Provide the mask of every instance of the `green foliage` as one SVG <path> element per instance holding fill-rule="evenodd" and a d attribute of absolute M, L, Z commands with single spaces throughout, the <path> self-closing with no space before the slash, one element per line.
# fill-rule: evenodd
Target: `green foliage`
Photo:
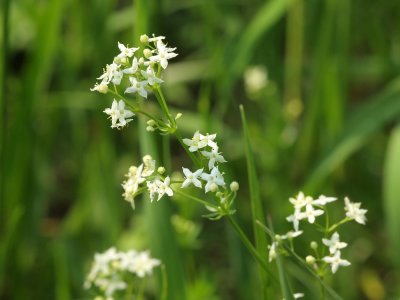
<path fill-rule="evenodd" d="M 148 299 L 160 299 L 163 292 L 170 299 L 264 299 L 282 292 L 277 284 L 268 285 L 268 293 L 262 293 L 256 278 L 259 273 L 257 259 L 264 262 L 284 283 L 283 294 L 300 291 L 310 298 L 320 293 L 297 263 L 279 256 L 278 266 L 268 264 L 265 238 L 255 223 L 269 215 L 278 233 L 290 228 L 285 218 L 289 213 L 288 197 L 303 189 L 311 193 L 350 197 L 368 210 L 366 227 L 349 226 L 346 238 L 355 242 L 347 249 L 352 266 L 335 274 L 330 284 L 343 299 L 387 299 L 399 297 L 398 283 L 399 223 L 399 130 L 396 126 L 400 113 L 400 1 L 349 0 L 193 1 L 31 0 L 3 1 L 1 5 L 0 95 L 0 299 L 85 299 L 90 296 L 82 287 L 94 253 L 111 247 L 149 249 L 152 255 L 165 262 L 165 276 L 158 269 L 156 282 L 146 287 L 145 294 Z M 135 212 L 122 198 L 121 183 L 128 167 L 138 162 L 143 154 L 150 153 L 159 159 L 169 171 L 181 171 L 181 166 L 189 164 L 189 158 L 176 139 L 162 139 L 145 131 L 146 119 L 137 116 L 123 131 L 111 130 L 103 110 L 111 104 L 107 99 L 89 91 L 104 66 L 114 56 L 117 40 L 133 47 L 141 33 L 153 33 L 167 37 L 180 55 L 171 62 L 165 75 L 165 95 L 172 113 L 183 112 L 177 124 L 186 138 L 196 130 L 217 134 L 221 150 L 228 161 L 229 179 L 240 182 L 234 219 L 243 226 L 243 233 L 254 238 L 243 245 L 227 222 L 204 220 L 204 207 L 181 196 L 151 204 L 145 197 L 137 199 Z M 201 231 L 186 240 L 196 242 L 183 244 L 171 221 L 175 213 L 196 223 Z M 256 92 L 244 88 L 243 74 L 254 64 L 267 68 L 267 80 Z M 151 95 L 144 106 L 158 115 L 157 99 Z M 245 136 L 240 119 L 239 104 L 246 108 Z M 259 251 L 255 260 L 245 249 L 253 242 Z"/>

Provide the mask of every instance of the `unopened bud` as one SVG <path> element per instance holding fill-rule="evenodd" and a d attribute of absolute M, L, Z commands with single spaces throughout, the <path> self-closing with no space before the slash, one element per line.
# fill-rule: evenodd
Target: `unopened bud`
<path fill-rule="evenodd" d="M 212 183 L 210 187 L 210 191 L 212 192 L 216 192 L 218 189 L 218 188 L 217 184 L 213 183 Z"/>
<path fill-rule="evenodd" d="M 182 113 L 178 113 L 175 118 L 175 120 L 177 120 L 182 117 Z"/>
<path fill-rule="evenodd" d="M 306 263 L 310 265 L 313 265 L 314 264 L 316 260 L 315 257 L 314 257 L 310 255 L 309 254 L 306 258 Z"/>
<path fill-rule="evenodd" d="M 144 34 L 140 36 L 140 42 L 143 43 L 148 43 L 149 39 L 149 37 L 145 34 Z"/>
<path fill-rule="evenodd" d="M 150 49 L 147 48 L 143 50 L 143 53 L 144 57 L 148 58 L 152 56 L 152 53 Z"/>
<path fill-rule="evenodd" d="M 230 184 L 230 187 L 231 191 L 235 192 L 238 191 L 239 187 L 239 186 L 238 182 L 234 181 Z"/>
<path fill-rule="evenodd" d="M 152 127 L 156 125 L 156 124 L 155 120 L 151 119 L 147 121 L 147 125 L 152 126 Z"/>
<path fill-rule="evenodd" d="M 314 250 L 315 250 L 319 247 L 318 246 L 317 242 L 313 241 L 310 243 L 310 247 Z"/>
<path fill-rule="evenodd" d="M 146 131 L 151 132 L 155 131 L 155 128 L 151 126 L 147 126 L 146 129 Z"/>
<path fill-rule="evenodd" d="M 160 175 L 164 174 L 166 170 L 165 169 L 165 168 L 161 166 L 159 167 L 158 167 L 157 171 Z"/>

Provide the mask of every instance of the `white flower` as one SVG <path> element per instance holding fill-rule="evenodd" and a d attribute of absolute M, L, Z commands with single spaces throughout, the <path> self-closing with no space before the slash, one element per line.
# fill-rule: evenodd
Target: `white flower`
<path fill-rule="evenodd" d="M 143 158 L 144 167 L 143 172 L 143 176 L 146 177 L 147 177 L 154 173 L 155 169 L 156 161 L 152 159 L 153 158 L 149 155 L 145 155 Z"/>
<path fill-rule="evenodd" d="M 130 67 L 122 70 L 123 73 L 131 75 L 135 74 L 138 70 L 139 66 L 139 63 L 136 57 L 135 56 L 132 60 L 132 63 Z"/>
<path fill-rule="evenodd" d="M 323 243 L 330 248 L 329 249 L 329 250 L 332 255 L 341 249 L 346 247 L 347 245 L 348 244 L 344 242 L 340 242 L 339 237 L 339 235 L 336 231 L 332 236 L 330 240 L 328 239 L 322 239 Z"/>
<path fill-rule="evenodd" d="M 299 192 L 296 198 L 289 198 L 290 203 L 292 203 L 295 209 L 299 209 L 305 206 L 309 203 L 311 203 L 313 199 L 309 196 L 305 196 L 303 192 Z"/>
<path fill-rule="evenodd" d="M 192 173 L 188 168 L 181 167 L 185 176 L 185 179 L 183 183 L 182 184 L 181 188 L 185 188 L 192 184 L 197 187 L 202 189 L 202 185 L 198 177 L 202 175 L 203 169 L 199 169 Z"/>
<path fill-rule="evenodd" d="M 313 205 L 319 205 L 321 206 L 326 205 L 326 204 L 337 200 L 337 198 L 335 197 L 327 197 L 324 195 L 320 195 L 319 198 L 313 201 Z"/>
<path fill-rule="evenodd" d="M 295 209 L 294 213 L 286 218 L 287 221 L 293 223 L 293 226 L 295 230 L 295 232 L 298 232 L 299 230 L 299 221 L 302 220 L 303 216 L 299 209 Z"/>
<path fill-rule="evenodd" d="M 163 181 L 158 180 L 157 182 L 158 188 L 158 197 L 157 201 L 159 201 L 162 197 L 165 193 L 166 194 L 171 197 L 172 195 L 173 197 L 173 192 L 169 185 L 170 185 L 170 177 L 167 176 Z"/>
<path fill-rule="evenodd" d="M 218 167 L 214 167 L 211 171 L 210 174 L 205 173 L 201 174 L 201 178 L 206 181 L 207 181 L 207 183 L 205 187 L 205 192 L 211 191 L 216 186 L 222 186 L 225 184 L 223 176 L 218 169 Z"/>
<path fill-rule="evenodd" d="M 214 147 L 211 151 L 207 152 L 208 151 L 201 151 L 202 155 L 206 157 L 209 161 L 208 165 L 209 169 L 212 169 L 215 165 L 216 161 L 217 163 L 221 163 L 226 162 L 226 161 L 223 156 L 218 153 L 218 147 Z"/>
<path fill-rule="evenodd" d="M 365 225 L 366 219 L 365 215 L 367 211 L 366 209 L 360 209 L 361 203 L 351 203 L 348 197 L 345 197 L 344 202 L 345 200 L 345 206 L 346 216 L 349 218 L 353 219 L 358 223 Z"/>
<path fill-rule="evenodd" d="M 155 36 L 153 33 L 151 38 L 148 38 L 148 42 L 157 42 L 162 40 L 166 38 L 163 36 Z"/>
<path fill-rule="evenodd" d="M 138 255 L 138 252 L 134 250 L 130 250 L 126 252 L 121 252 L 120 255 L 119 269 L 123 271 L 130 271 L 131 268 Z"/>
<path fill-rule="evenodd" d="M 133 116 L 134 116 L 134 113 L 129 110 L 125 110 L 125 104 L 123 100 L 120 100 L 118 103 L 114 98 L 111 108 L 104 109 L 104 113 L 108 114 L 111 119 L 112 124 L 110 128 L 115 128 L 119 129 L 127 125 L 132 119 L 128 119 Z"/>
<path fill-rule="evenodd" d="M 331 266 L 332 273 L 335 273 L 337 270 L 339 266 L 349 266 L 351 263 L 348 261 L 340 258 L 341 252 L 337 250 L 333 256 L 327 256 L 322 258 L 323 260 L 324 261 L 332 265 Z"/>
<path fill-rule="evenodd" d="M 292 239 L 299 236 L 304 232 L 302 231 L 290 231 L 288 232 L 284 235 L 283 235 L 279 238 L 284 239 Z"/>
<path fill-rule="evenodd" d="M 147 81 L 139 81 L 134 77 L 129 77 L 129 78 L 131 85 L 131 86 L 126 89 L 125 92 L 126 93 L 137 93 L 142 96 L 142 97 L 147 98 L 147 92 L 145 88 L 147 84 Z"/>
<path fill-rule="evenodd" d="M 123 59 L 121 58 L 132 57 L 134 54 L 139 48 L 129 48 L 124 45 L 123 44 L 118 42 L 118 48 L 119 48 L 121 52 L 117 57 Z"/>
<path fill-rule="evenodd" d="M 155 180 L 153 181 L 147 181 L 147 187 L 148 189 L 151 202 L 153 202 L 155 194 L 158 193 L 158 186 L 156 181 Z"/>
<path fill-rule="evenodd" d="M 202 140 L 199 131 L 196 131 L 192 139 L 186 139 L 188 138 L 183 139 L 184 145 L 185 143 L 188 147 L 189 145 L 189 150 L 190 152 L 194 152 L 198 150 L 207 146 L 207 140 Z"/>
<path fill-rule="evenodd" d="M 104 93 L 105 95 L 108 91 L 108 85 L 106 83 L 102 82 L 100 84 L 96 83 L 94 87 L 89 91 L 98 91 L 100 93 Z"/>
<path fill-rule="evenodd" d="M 215 137 L 216 139 L 216 134 L 210 134 L 212 135 L 208 134 L 204 135 L 200 134 L 200 140 L 206 142 L 207 145 L 213 148 L 214 148 L 218 147 L 216 143 L 215 141 L 214 143 Z"/>
<path fill-rule="evenodd" d="M 122 186 L 124 190 L 123 196 L 125 200 L 132 203 L 132 201 L 133 201 L 137 191 L 138 191 L 139 185 L 145 181 L 145 178 L 143 178 L 143 164 L 142 164 L 137 168 L 133 166 L 129 168 L 129 172 L 126 176 L 128 177 L 128 180 L 123 182 Z"/>
<path fill-rule="evenodd" d="M 177 54 L 173 52 L 177 48 L 170 48 L 165 45 L 160 38 L 159 40 L 158 38 L 156 46 L 157 48 L 155 51 L 156 55 L 150 56 L 149 60 L 153 62 L 159 62 L 162 68 L 165 69 L 168 65 L 168 60 L 172 58 L 177 56 Z M 151 40 L 150 38 L 149 41 Z"/>
<path fill-rule="evenodd" d="M 277 254 L 276 252 L 277 242 L 273 242 L 272 245 L 268 246 L 269 250 L 269 262 L 270 262 L 274 259 L 276 258 Z"/>
<path fill-rule="evenodd" d="M 307 205 L 306 207 L 306 211 L 302 213 L 301 214 L 301 218 L 307 218 L 309 223 L 311 223 L 311 224 L 315 222 L 315 217 L 322 215 L 325 212 L 322 210 L 318 209 L 314 209 L 312 205 Z"/>
<path fill-rule="evenodd" d="M 129 269 L 130 272 L 134 272 L 137 276 L 142 278 L 147 275 L 151 275 L 152 273 L 153 268 L 161 264 L 161 262 L 157 259 L 152 258 L 147 251 L 145 251 L 137 254 L 135 258 L 132 262 L 132 264 Z"/>
<path fill-rule="evenodd" d="M 119 85 L 123 77 L 123 75 L 122 71 L 118 70 L 115 70 L 113 74 L 112 83 L 116 85 Z"/>
<path fill-rule="evenodd" d="M 112 64 L 108 64 L 107 63 L 106 68 L 101 76 L 96 79 L 101 79 L 103 84 L 104 83 L 107 84 L 112 81 L 113 77 L 116 72 L 118 72 L 119 66 L 119 65 L 113 62 Z"/>
<path fill-rule="evenodd" d="M 147 80 L 148 84 L 152 86 L 155 84 L 161 83 L 164 81 L 162 80 L 156 76 L 154 72 L 151 67 L 148 67 L 146 70 L 146 71 L 141 70 L 141 73 L 143 77 Z"/>

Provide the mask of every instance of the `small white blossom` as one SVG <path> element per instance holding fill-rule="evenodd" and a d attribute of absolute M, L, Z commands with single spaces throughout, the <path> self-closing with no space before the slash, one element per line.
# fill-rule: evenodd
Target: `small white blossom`
<path fill-rule="evenodd" d="M 293 298 L 296 299 L 303 298 L 304 296 L 304 294 L 302 293 L 295 293 L 294 295 L 293 293 Z M 282 299 L 285 300 L 285 298 Z"/>
<path fill-rule="evenodd" d="M 202 140 L 199 131 L 196 131 L 192 139 L 186 139 L 188 138 L 183 139 L 184 145 L 185 143 L 188 147 L 189 145 L 189 150 L 190 152 L 194 152 L 198 150 L 207 146 L 207 140 Z"/>
<path fill-rule="evenodd" d="M 119 48 L 121 52 L 117 57 L 121 58 L 132 57 L 134 54 L 139 48 L 129 48 L 127 47 L 123 44 L 118 42 L 118 48 Z"/>
<path fill-rule="evenodd" d="M 121 184 L 124 190 L 123 196 L 126 201 L 133 203 L 133 201 L 140 184 L 144 182 L 145 180 L 143 173 L 143 164 L 142 164 L 137 168 L 133 166 L 129 168 L 129 171 L 127 175 L 125 175 L 129 178 Z"/>
<path fill-rule="evenodd" d="M 155 267 L 161 264 L 161 262 L 157 259 L 151 258 L 148 252 L 146 251 L 144 252 L 140 252 L 132 262 L 132 264 L 129 270 L 132 272 L 134 272 L 137 276 L 142 278 L 147 275 L 151 275 L 154 267 Z"/>
<path fill-rule="evenodd" d="M 164 180 L 165 181 L 157 181 L 158 189 L 158 197 L 157 201 L 159 201 L 162 197 L 165 193 L 166 194 L 171 197 L 172 195 L 173 197 L 173 192 L 169 185 L 170 185 L 170 177 L 167 176 Z"/>
<path fill-rule="evenodd" d="M 210 174 L 205 173 L 201 174 L 201 178 L 206 181 L 207 181 L 207 183 L 205 187 L 205 192 L 211 191 L 211 187 L 215 187 L 213 185 L 219 186 L 221 186 L 225 185 L 224 179 L 222 175 L 217 167 L 215 167 L 211 170 Z"/>
<path fill-rule="evenodd" d="M 105 95 L 108 91 L 108 85 L 106 83 L 102 82 L 100 84 L 96 83 L 94 87 L 89 91 L 98 91 L 100 93 L 104 93 Z"/>
<path fill-rule="evenodd" d="M 303 216 L 299 209 L 295 209 L 294 213 L 286 218 L 287 221 L 293 223 L 293 226 L 296 232 L 300 231 L 299 230 L 299 221 L 302 220 Z"/>
<path fill-rule="evenodd" d="M 303 192 L 299 192 L 296 198 L 289 198 L 289 202 L 292 203 L 295 209 L 299 209 L 306 206 L 308 203 L 312 202 L 313 198 L 309 196 L 305 196 Z"/>
<path fill-rule="evenodd" d="M 269 247 L 268 245 L 269 251 L 269 262 L 270 262 L 277 257 L 276 249 L 277 245 L 277 242 L 273 242 Z"/>
<path fill-rule="evenodd" d="M 104 83 L 107 84 L 112 81 L 113 77 L 116 72 L 118 72 L 119 66 L 119 65 L 113 62 L 112 64 L 108 64 L 107 63 L 106 68 L 101 76 L 96 79 L 101 79 L 103 84 Z"/>
<path fill-rule="evenodd" d="M 292 239 L 299 236 L 304 232 L 302 231 L 290 231 L 288 232 L 284 235 L 280 236 L 281 239 Z"/>
<path fill-rule="evenodd" d="M 340 242 L 339 237 L 339 235 L 336 231 L 332 236 L 330 240 L 328 239 L 322 239 L 323 243 L 330 248 L 329 249 L 329 250 L 332 255 L 341 249 L 345 248 L 347 245 L 348 244 L 344 242 Z"/>
<path fill-rule="evenodd" d="M 349 218 L 353 219 L 358 223 L 365 225 L 366 219 L 365 215 L 367 211 L 366 209 L 360 209 L 361 203 L 351 203 L 348 197 L 345 197 L 345 206 L 346 216 Z"/>
<path fill-rule="evenodd" d="M 203 169 L 199 169 L 192 173 L 188 168 L 181 167 L 185 176 L 185 179 L 183 183 L 182 184 L 181 188 L 185 188 L 192 184 L 197 187 L 202 189 L 202 185 L 198 177 L 202 175 Z"/>
<path fill-rule="evenodd" d="M 120 100 L 118 103 L 114 98 L 111 108 L 108 108 L 104 110 L 104 114 L 105 113 L 111 118 L 111 122 L 112 122 L 111 128 L 115 128 L 119 129 L 122 128 L 128 124 L 133 119 L 128 119 L 133 116 L 134 116 L 134 113 L 129 110 L 125 110 L 125 104 L 123 100 Z"/>
<path fill-rule="evenodd" d="M 337 200 L 337 198 L 335 197 L 327 197 L 324 195 L 320 195 L 318 199 L 314 200 L 313 203 L 315 205 L 319 205 L 321 206 L 326 205 L 326 204 Z"/>
<path fill-rule="evenodd" d="M 141 96 L 145 98 L 147 98 L 147 92 L 145 88 L 147 85 L 147 81 L 139 81 L 134 77 L 129 77 L 129 80 L 131 84 L 132 85 L 125 90 L 125 93 L 137 93 Z"/>
<path fill-rule="evenodd" d="M 204 135 L 200 134 L 200 140 L 204 141 L 209 146 L 213 148 L 213 149 L 218 147 L 216 143 L 215 141 L 214 143 L 215 137 L 216 139 L 216 134 L 208 134 Z"/>
<path fill-rule="evenodd" d="M 351 263 L 348 261 L 340 258 L 341 252 L 337 250 L 333 256 L 326 256 L 322 258 L 323 260 L 324 261 L 330 264 L 331 264 L 331 269 L 332 273 L 335 273 L 337 270 L 339 266 L 349 266 Z"/>
<path fill-rule="evenodd" d="M 306 206 L 306 211 L 302 213 L 301 214 L 302 218 L 307 218 L 309 223 L 311 223 L 311 224 L 315 222 L 315 218 L 318 216 L 322 215 L 325 212 L 322 210 L 318 209 L 314 209 L 313 206 L 309 205 Z"/>
<path fill-rule="evenodd" d="M 146 79 L 149 85 L 152 86 L 156 84 L 162 83 L 164 81 L 159 78 L 158 78 L 150 66 L 146 69 L 146 71 L 141 70 L 141 72 L 142 76 Z"/>
<path fill-rule="evenodd" d="M 139 63 L 136 57 L 135 56 L 132 60 L 131 66 L 128 68 L 123 69 L 122 72 L 126 74 L 131 75 L 135 74 L 138 70 L 139 66 Z"/>
<path fill-rule="evenodd" d="M 158 38 L 156 46 L 157 48 L 155 51 L 156 55 L 151 56 L 149 59 L 151 61 L 160 63 L 161 67 L 165 70 L 168 65 L 168 60 L 177 56 L 177 54 L 173 52 L 177 48 L 170 48 L 165 45 L 160 38 L 159 40 Z M 149 41 L 151 40 L 150 38 Z"/>
<path fill-rule="evenodd" d="M 226 161 L 222 155 L 218 152 L 218 147 L 214 147 L 216 148 L 212 148 L 212 150 L 208 152 L 209 151 L 201 151 L 202 155 L 209 159 L 208 168 L 211 169 L 215 166 L 215 163 L 222 163 L 226 162 Z"/>
<path fill-rule="evenodd" d="M 147 177 L 154 173 L 155 169 L 156 161 L 152 159 L 153 158 L 149 155 L 145 155 L 143 158 L 144 167 L 143 172 L 143 176 L 146 177 Z"/>

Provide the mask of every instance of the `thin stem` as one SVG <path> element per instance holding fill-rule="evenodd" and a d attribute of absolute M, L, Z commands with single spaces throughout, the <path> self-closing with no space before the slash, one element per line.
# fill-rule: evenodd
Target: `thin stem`
<path fill-rule="evenodd" d="M 241 228 L 237 223 L 232 216 L 228 214 L 227 216 L 226 216 L 233 227 L 246 247 L 249 251 L 253 257 L 263 268 L 271 277 L 275 283 L 277 283 L 277 279 L 275 277 L 271 272 L 268 267 L 266 263 L 249 240 Z"/>
<path fill-rule="evenodd" d="M 164 114 L 170 122 L 174 129 L 175 128 L 176 130 L 176 124 L 175 120 L 171 115 L 169 112 L 167 104 L 162 92 L 159 86 L 158 86 L 154 89 L 155 91 L 155 95 L 159 103 L 162 110 L 163 110 Z"/>
<path fill-rule="evenodd" d="M 214 209 L 219 209 L 219 207 L 218 206 L 207 202 L 199 198 L 183 192 L 179 189 L 173 188 L 174 192 L 179 195 L 183 196 L 187 198 L 195 201 L 209 207 L 216 208 Z"/>

